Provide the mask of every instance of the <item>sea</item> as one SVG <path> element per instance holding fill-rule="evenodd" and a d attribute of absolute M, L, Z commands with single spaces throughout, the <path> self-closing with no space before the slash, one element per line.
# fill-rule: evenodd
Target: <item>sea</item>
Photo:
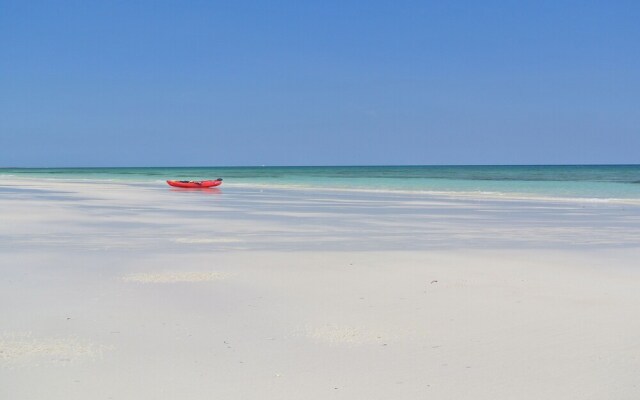
<path fill-rule="evenodd" d="M 640 165 L 478 165 L 461 166 L 307 166 L 197 167 L 146 167 L 124 168 L 0 168 L 0 179 L 4 178 L 88 181 L 101 181 L 165 185 L 164 181 L 168 179 L 185 180 L 224 179 L 224 187 L 237 187 L 287 189 L 314 189 L 330 191 L 360 191 L 418 193 L 437 195 L 486 197 L 553 199 L 573 199 L 585 201 L 620 201 L 640 203 Z"/>

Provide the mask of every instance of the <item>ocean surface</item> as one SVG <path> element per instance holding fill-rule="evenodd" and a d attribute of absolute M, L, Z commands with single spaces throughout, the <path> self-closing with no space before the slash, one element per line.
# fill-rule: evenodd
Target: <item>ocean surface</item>
<path fill-rule="evenodd" d="M 196 180 L 218 178 L 224 178 L 225 187 L 286 188 L 356 191 L 413 192 L 447 195 L 529 198 L 567 198 L 598 201 L 623 200 L 640 202 L 640 165 L 596 165 L 544 166 L 340 166 L 306 167 L 178 167 L 118 168 L 0 168 L 0 178 L 52 179 L 57 180 L 102 180 L 127 183 L 137 182 L 163 184 L 166 179 Z"/>

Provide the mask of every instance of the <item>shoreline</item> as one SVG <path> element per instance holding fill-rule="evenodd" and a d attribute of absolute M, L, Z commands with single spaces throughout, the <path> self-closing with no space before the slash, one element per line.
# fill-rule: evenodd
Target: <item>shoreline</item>
<path fill-rule="evenodd" d="M 555 196 L 539 194 L 535 195 L 526 193 L 510 192 L 474 191 L 445 191 L 423 190 L 387 189 L 345 188 L 339 187 L 334 187 L 275 184 L 257 183 L 230 183 L 226 181 L 219 189 L 229 188 L 244 189 L 316 192 L 318 191 L 339 193 L 370 194 L 427 197 L 454 200 L 458 199 L 484 201 L 501 200 L 505 201 L 579 203 L 585 204 L 598 203 L 603 203 L 633 206 L 640 206 L 640 198 L 617 198 L 595 197 Z M 8 178 L 0 176 L 0 186 L 9 185 L 19 187 L 22 181 L 42 181 L 56 183 L 77 183 L 81 184 L 92 183 L 98 184 L 103 183 L 132 186 L 136 187 L 143 186 L 162 187 L 166 186 L 165 180 L 133 180 L 129 181 L 113 179 L 46 178 L 27 177 L 20 179 L 13 177 Z"/>

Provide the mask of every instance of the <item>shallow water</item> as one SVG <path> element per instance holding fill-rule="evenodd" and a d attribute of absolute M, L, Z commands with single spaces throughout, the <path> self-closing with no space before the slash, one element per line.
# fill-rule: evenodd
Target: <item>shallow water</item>
<path fill-rule="evenodd" d="M 225 179 L 225 185 L 256 187 L 299 188 L 338 190 L 358 190 L 390 192 L 417 192 L 490 196 L 508 196 L 542 198 L 573 198 L 602 200 L 623 199 L 640 201 L 640 165 L 575 165 L 571 166 L 343 166 L 321 167 L 207 167 L 171 168 L 165 167 L 143 168 L 66 168 L 24 169 L 8 168 L 0 169 L 0 177 L 14 177 L 65 180 L 106 180 L 114 182 L 135 182 L 160 183 L 167 179 L 207 179 L 221 177 Z"/>

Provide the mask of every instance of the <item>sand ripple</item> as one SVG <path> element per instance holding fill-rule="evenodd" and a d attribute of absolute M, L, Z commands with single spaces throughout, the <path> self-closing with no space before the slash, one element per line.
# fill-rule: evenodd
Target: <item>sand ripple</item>
<path fill-rule="evenodd" d="M 416 335 L 416 332 L 409 330 L 398 331 L 388 330 L 373 330 L 365 327 L 351 326 L 332 324 L 326 324 L 319 326 L 308 326 L 305 330 L 305 336 L 315 341 L 329 344 L 356 345 L 374 344 L 385 345 L 390 342 L 395 342 L 407 339 Z"/>
<path fill-rule="evenodd" d="M 173 241 L 177 243 L 196 244 L 205 244 L 226 243 L 236 243 L 241 241 L 239 239 L 229 238 L 177 238 Z"/>
<path fill-rule="evenodd" d="M 11 333 L 0 336 L 0 364 L 9 364 L 14 365 L 20 363 L 28 362 L 56 364 L 64 364 L 76 362 L 80 360 L 89 359 L 101 358 L 105 350 L 110 349 L 106 346 L 89 343 L 74 337 L 62 338 L 48 337 L 50 338 L 43 338 L 33 337 L 30 333 L 22 334 Z"/>
<path fill-rule="evenodd" d="M 124 282 L 151 283 L 168 283 L 191 282 L 207 282 L 220 280 L 225 278 L 225 274 L 217 272 L 162 272 L 160 273 L 142 273 L 130 274 L 123 277 Z"/>

